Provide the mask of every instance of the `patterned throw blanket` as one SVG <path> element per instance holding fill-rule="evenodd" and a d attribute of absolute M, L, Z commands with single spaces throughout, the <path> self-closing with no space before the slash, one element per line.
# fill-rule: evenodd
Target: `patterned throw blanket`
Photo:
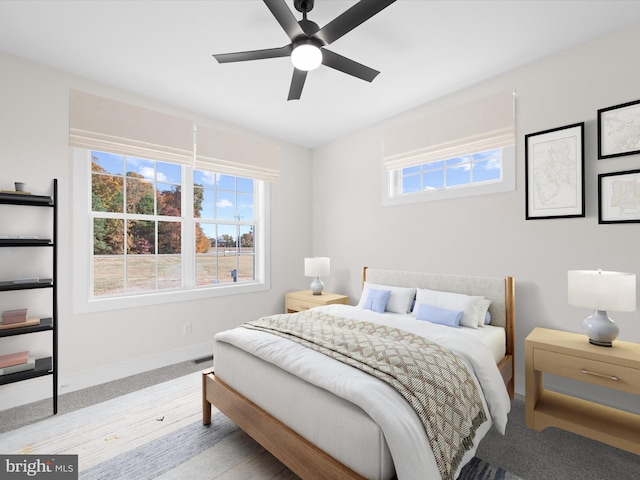
<path fill-rule="evenodd" d="M 373 323 L 337 317 L 324 313 L 311 310 L 296 313 L 271 316 L 243 324 L 243 327 L 264 331 L 289 339 L 377 377 L 392 386 L 403 396 L 416 412 L 424 427 L 442 478 L 446 480 L 452 479 L 466 451 L 471 448 L 476 430 L 486 419 L 481 398 L 475 383 L 464 363 L 452 352 L 420 336 L 398 329 Z"/>

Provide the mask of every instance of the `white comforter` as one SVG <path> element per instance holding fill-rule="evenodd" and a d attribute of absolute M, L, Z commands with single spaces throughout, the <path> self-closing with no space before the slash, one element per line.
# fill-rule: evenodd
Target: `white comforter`
<path fill-rule="evenodd" d="M 416 413 L 395 389 L 377 378 L 282 337 L 255 330 L 237 328 L 217 334 L 216 341 L 227 342 L 359 406 L 378 424 L 383 431 L 393 458 L 399 480 L 421 478 L 439 478 L 440 475 L 423 427 Z M 486 433 L 492 422 L 501 433 L 505 431 L 510 404 L 509 397 L 493 356 L 488 348 L 464 335 L 460 330 L 417 320 L 400 315 L 381 314 L 345 305 L 331 305 L 318 308 L 331 315 L 380 323 L 415 333 L 436 342 L 458 354 L 474 373 L 483 393 L 489 420 L 478 430 L 473 449 L 464 456 L 463 464 L 473 457 L 477 443 Z"/>

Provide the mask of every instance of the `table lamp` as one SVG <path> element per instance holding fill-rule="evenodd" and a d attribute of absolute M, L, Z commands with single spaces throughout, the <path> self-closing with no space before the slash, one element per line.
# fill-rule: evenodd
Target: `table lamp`
<path fill-rule="evenodd" d="M 619 327 L 607 316 L 607 310 L 624 312 L 636 310 L 636 278 L 635 274 L 619 272 L 596 270 L 570 270 L 568 274 L 568 301 L 570 305 L 594 309 L 594 313 L 583 321 L 583 328 L 589 339 L 590 344 L 611 347 L 614 339 L 618 337 Z"/>
<path fill-rule="evenodd" d="M 327 257 L 313 257 L 309 258 L 305 258 L 305 276 L 314 277 L 311 283 L 310 288 L 314 295 L 321 295 L 324 285 L 319 277 L 329 275 L 330 269 L 330 259 Z"/>

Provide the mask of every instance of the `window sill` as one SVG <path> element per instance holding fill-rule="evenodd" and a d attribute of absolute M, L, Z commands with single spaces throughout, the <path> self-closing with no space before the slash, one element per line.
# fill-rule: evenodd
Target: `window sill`
<path fill-rule="evenodd" d="M 186 290 L 148 293 L 124 297 L 110 298 L 98 298 L 82 301 L 78 298 L 74 303 L 74 314 L 90 313 L 147 306 L 185 301 L 201 300 L 202 299 L 264 291 L 269 290 L 269 284 L 262 282 L 260 283 L 255 282 L 242 285 L 224 285 L 213 287 L 204 287 L 190 290 Z"/>

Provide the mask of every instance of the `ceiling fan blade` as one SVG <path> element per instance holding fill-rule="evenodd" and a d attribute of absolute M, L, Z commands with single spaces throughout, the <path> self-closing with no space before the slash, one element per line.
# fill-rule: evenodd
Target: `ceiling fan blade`
<path fill-rule="evenodd" d="M 292 42 L 298 37 L 305 34 L 304 32 L 293 14 L 285 2 L 285 0 L 263 0 L 266 5 L 284 30 Z"/>
<path fill-rule="evenodd" d="M 369 82 L 372 82 L 380 72 L 357 62 L 328 50 L 323 47 L 322 52 L 323 56 L 322 63 L 324 65 Z"/>
<path fill-rule="evenodd" d="M 293 48 L 291 44 L 282 47 L 250 51 L 218 54 L 213 54 L 213 55 L 219 63 L 224 63 L 246 61 L 290 56 Z"/>
<path fill-rule="evenodd" d="M 300 99 L 302 91 L 306 78 L 308 72 L 294 68 L 294 71 L 290 88 L 289 93 L 287 100 L 296 100 Z"/>
<path fill-rule="evenodd" d="M 356 4 L 316 32 L 313 36 L 328 45 L 352 30 L 397 0 L 362 0 Z"/>

